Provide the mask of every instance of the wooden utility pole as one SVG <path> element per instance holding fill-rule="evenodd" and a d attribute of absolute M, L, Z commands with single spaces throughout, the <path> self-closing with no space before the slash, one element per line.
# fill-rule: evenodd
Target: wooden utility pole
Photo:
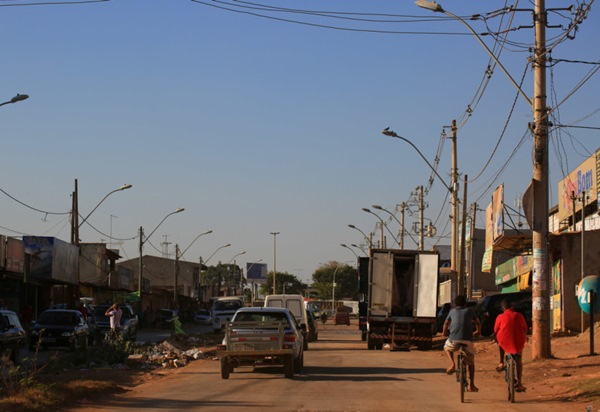
<path fill-rule="evenodd" d="M 452 213 L 451 220 L 452 224 L 451 237 L 451 267 L 452 279 L 456 279 L 458 274 L 458 209 L 458 195 L 457 190 L 458 186 L 457 155 L 457 133 L 456 120 L 453 119 L 451 129 L 452 153 L 451 186 Z M 459 279 L 457 279 L 457 284 L 455 289 L 456 295 L 461 294 L 462 286 Z"/>
<path fill-rule="evenodd" d="M 423 227 L 424 223 L 424 204 L 423 185 L 419 186 L 419 249 L 420 251 L 424 250 L 424 231 Z"/>
<path fill-rule="evenodd" d="M 534 135 L 533 178 L 534 197 L 532 237 L 533 257 L 532 302 L 532 359 L 548 358 L 551 356 L 550 329 L 549 325 L 550 317 L 549 299 L 550 277 L 548 266 L 548 180 L 549 169 L 548 162 L 548 110 L 546 104 L 546 68 L 547 56 L 545 31 L 547 22 L 545 0 L 536 0 L 534 17 L 535 31 L 534 58 L 533 57 L 534 75 L 533 118 L 532 126 Z"/>
<path fill-rule="evenodd" d="M 78 208 L 78 182 L 75 178 L 75 186 L 74 191 L 72 194 L 72 209 L 71 214 L 72 212 L 71 221 L 71 244 L 79 244 L 79 222 L 78 215 L 79 217 Z"/>
<path fill-rule="evenodd" d="M 465 260 L 466 252 L 466 228 L 467 210 L 465 206 L 467 201 L 467 174 L 464 177 L 463 199 L 462 220 L 461 231 L 460 254 L 459 282 L 459 291 L 458 289 L 460 295 L 466 295 L 465 282 L 465 268 L 466 264 Z"/>

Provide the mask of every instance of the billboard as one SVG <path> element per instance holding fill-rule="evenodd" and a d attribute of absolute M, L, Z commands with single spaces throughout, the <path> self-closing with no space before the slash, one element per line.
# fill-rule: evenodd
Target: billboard
<path fill-rule="evenodd" d="M 266 283 L 267 277 L 267 264 L 259 263 L 252 263 L 248 262 L 246 265 L 246 276 L 247 280 L 256 283 Z"/>
<path fill-rule="evenodd" d="M 6 270 L 9 271 L 23 273 L 24 269 L 24 243 L 20 240 L 8 236 L 6 246 Z"/>
<path fill-rule="evenodd" d="M 493 241 L 495 241 L 504 234 L 504 209 L 503 188 L 503 184 L 497 187 L 492 196 L 492 225 Z"/>
<path fill-rule="evenodd" d="M 586 192 L 586 205 L 598 200 L 599 196 L 597 178 L 598 180 L 598 168 L 600 152 L 598 149 L 595 153 L 583 162 L 558 184 L 558 218 L 559 222 L 569 218 L 573 213 L 581 211 L 581 200 L 573 200 L 581 196 L 582 192 Z"/>

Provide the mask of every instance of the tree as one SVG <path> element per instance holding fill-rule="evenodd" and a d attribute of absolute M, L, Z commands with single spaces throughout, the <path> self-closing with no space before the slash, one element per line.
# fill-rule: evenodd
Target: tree
<path fill-rule="evenodd" d="M 358 274 L 357 269 L 347 264 L 332 261 L 320 266 L 313 275 L 313 287 L 318 290 L 319 297 L 323 299 L 332 299 L 333 287 L 333 279 L 335 273 L 335 292 L 336 300 L 340 299 L 358 300 Z"/>
<path fill-rule="evenodd" d="M 295 275 L 284 272 L 276 272 L 276 290 L 273 294 L 299 294 L 303 295 L 304 290 L 308 288 L 307 284 L 299 280 Z M 267 275 L 267 280 L 266 284 L 261 285 L 260 293 L 264 295 L 272 293 L 273 283 L 273 272 L 269 272 Z"/>

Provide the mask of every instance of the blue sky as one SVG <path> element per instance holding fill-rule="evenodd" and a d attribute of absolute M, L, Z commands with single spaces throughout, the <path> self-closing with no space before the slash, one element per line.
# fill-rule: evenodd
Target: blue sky
<path fill-rule="evenodd" d="M 148 235 L 167 214 L 182 206 L 185 212 L 168 217 L 144 246 L 144 254 L 160 255 L 165 247 L 186 249 L 198 234 L 211 229 L 214 233 L 200 237 L 185 253 L 185 260 L 205 259 L 225 243 L 233 246 L 219 250 L 209 263 L 228 262 L 236 256 L 238 265 L 261 259 L 272 271 L 274 239 L 270 232 L 277 231 L 277 271 L 287 271 L 307 281 L 318 266 L 333 260 L 351 263 L 356 257 L 340 244 L 364 244 L 361 233 L 346 226 L 351 223 L 367 233 L 375 231 L 376 217 L 360 210 L 376 203 L 393 212 L 420 185 L 426 185 L 432 170 L 407 143 L 380 134 L 386 126 L 412 141 L 432 164 L 440 146 L 442 129 L 458 119 L 458 170 L 472 178 L 479 176 L 511 117 L 496 154 L 478 179 L 469 183 L 469 205 L 475 201 L 483 210 L 490 201 L 493 188 L 504 182 L 506 204 L 513 207 L 532 177 L 532 138 L 526 134 L 532 111 L 520 96 L 510 116 L 517 90 L 497 67 L 477 106 L 471 103 L 490 59 L 487 53 L 458 21 L 416 7 L 412 1 L 289 1 L 260 3 L 293 9 L 328 11 L 346 19 L 325 18 L 303 13 L 274 13 L 253 9 L 253 13 L 306 23 L 300 24 L 220 9 L 210 5 L 240 10 L 251 3 L 178 0 L 118 0 L 85 4 L 30 6 L 19 0 L 1 3 L 22 5 L 0 8 L 2 74 L 0 100 L 7 101 L 17 93 L 30 94 L 28 101 L 0 107 L 2 143 L 1 188 L 23 204 L 0 193 L 0 233 L 12 236 L 25 234 L 54 236 L 69 241 L 69 217 L 32 211 L 69 212 L 74 183 L 78 179 L 80 214 L 87 215 L 107 193 L 127 182 L 134 188 L 111 195 L 89 218 L 102 235 L 84 224 L 79 235 L 84 242 L 106 241 L 112 235 L 125 258 L 138 257 L 137 231 L 141 225 Z M 599 77 L 596 73 L 581 88 L 570 94 L 596 65 L 558 62 L 548 74 L 548 105 L 567 98 L 556 113 L 561 125 L 600 126 Z M 550 137 L 550 205 L 555 205 L 557 182 L 598 148 L 598 130 L 565 128 Z M 552 52 L 553 59 L 599 62 L 600 18 L 594 4 L 573 40 L 563 41 Z M 531 27 L 511 32 L 499 59 L 518 83 L 525 72 L 522 89 L 532 97 L 533 87 L 526 46 L 535 38 Z M 448 192 L 437 179 L 427 194 L 425 217 L 434 221 L 441 237 L 426 239 L 426 246 L 450 243 Z M 448 10 L 460 16 L 489 13 L 506 5 L 504 1 L 439 1 Z M 450 182 L 450 139 L 444 139 L 437 172 Z M 567 26 L 572 16 L 564 10 L 550 13 L 550 24 Z M 516 14 L 510 27 L 531 25 L 530 12 Z M 490 27 L 506 26 L 511 15 L 488 19 Z M 546 1 L 547 8 L 577 6 L 577 2 Z M 382 213 L 392 233 L 398 232 L 398 223 Z M 553 27 L 547 33 L 549 43 L 564 32 Z M 415 206 L 405 225 L 410 229 L 418 214 Z M 478 34 L 487 30 L 481 21 L 472 22 Z M 462 122 L 468 104 L 475 109 L 466 122 Z M 518 2 L 519 9 L 533 8 L 531 2 Z M 495 48 L 492 36 L 484 36 L 489 48 Z M 483 214 L 477 215 L 477 227 L 483 227 Z M 406 237 L 407 248 L 415 245 Z"/>

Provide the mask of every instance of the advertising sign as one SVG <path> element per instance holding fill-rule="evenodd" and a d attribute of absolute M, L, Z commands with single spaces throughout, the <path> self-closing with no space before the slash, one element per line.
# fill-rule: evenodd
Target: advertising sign
<path fill-rule="evenodd" d="M 35 278 L 60 280 L 67 283 L 78 284 L 78 274 L 77 270 L 79 250 L 77 246 L 68 243 L 52 237 L 34 236 L 23 236 L 23 240 L 25 251 L 29 256 L 29 269 L 28 276 Z"/>
<path fill-rule="evenodd" d="M 23 273 L 24 267 L 24 245 L 23 241 L 14 238 L 8 237 L 6 245 L 6 270 L 9 271 Z"/>
<path fill-rule="evenodd" d="M 492 221 L 493 239 L 494 241 L 500 237 L 504 234 L 504 212 L 503 185 L 498 186 L 492 196 Z"/>
<path fill-rule="evenodd" d="M 266 283 L 267 277 L 267 264 L 259 263 L 252 263 L 248 262 L 246 265 L 246 277 L 248 281 L 252 281 L 256 283 Z"/>
<path fill-rule="evenodd" d="M 598 165 L 597 158 L 600 152 L 596 151 L 597 152 L 583 162 L 558 184 L 558 220 L 562 221 L 569 218 L 573 213 L 581 210 L 581 199 L 577 199 L 581 196 L 582 192 L 586 193 L 585 199 L 586 205 L 596 201 L 598 197 L 597 176 L 597 169 Z M 575 210 L 572 209 L 574 204 Z M 573 201 L 574 196 L 576 200 Z"/>

